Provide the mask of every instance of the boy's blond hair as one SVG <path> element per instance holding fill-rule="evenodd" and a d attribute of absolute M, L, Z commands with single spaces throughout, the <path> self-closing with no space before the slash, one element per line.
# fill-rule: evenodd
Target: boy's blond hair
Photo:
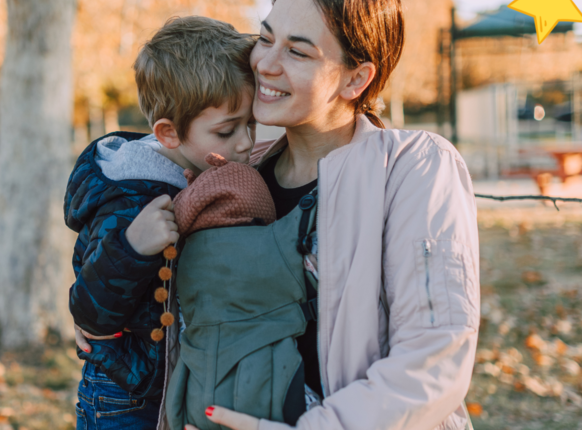
<path fill-rule="evenodd" d="M 253 73 L 249 63 L 250 53 L 255 43 L 252 36 L 238 33 L 232 25 L 206 17 L 191 16 L 172 18 L 145 44 L 139 53 L 134 65 L 140 108 L 152 127 L 158 119 L 166 118 L 173 121 L 180 141 L 185 141 L 190 123 L 207 107 L 218 107 L 228 100 L 230 112 L 237 111 L 242 101 L 243 91 L 253 89 L 255 84 Z"/>

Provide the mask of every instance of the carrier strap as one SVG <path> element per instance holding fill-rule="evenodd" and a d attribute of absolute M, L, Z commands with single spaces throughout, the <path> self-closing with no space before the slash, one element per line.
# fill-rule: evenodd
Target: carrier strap
<path fill-rule="evenodd" d="M 318 301 L 317 297 L 300 304 L 302 310 L 305 318 L 306 322 L 313 321 L 317 321 L 318 311 Z"/>
<path fill-rule="evenodd" d="M 299 203 L 299 207 L 302 211 L 302 215 L 300 220 L 298 233 L 297 248 L 298 252 L 302 255 L 307 255 L 311 253 L 313 245 L 311 235 L 316 227 L 317 197 L 317 187 L 311 193 L 302 197 Z M 308 297 L 314 297 L 300 304 L 306 321 L 317 321 L 318 317 L 318 307 L 317 286 L 313 285 L 306 273 L 304 277 L 306 285 L 306 289 Z"/>

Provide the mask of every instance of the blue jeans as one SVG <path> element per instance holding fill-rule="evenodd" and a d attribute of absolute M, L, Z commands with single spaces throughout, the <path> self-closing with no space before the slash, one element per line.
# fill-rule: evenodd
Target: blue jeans
<path fill-rule="evenodd" d="M 79 401 L 76 406 L 77 418 L 77 430 L 103 430 L 116 429 L 155 430 L 157 425 L 160 402 L 148 400 L 132 398 L 131 394 L 121 388 L 107 377 L 98 367 L 86 362 L 83 368 L 83 378 L 79 384 L 78 395 Z"/>

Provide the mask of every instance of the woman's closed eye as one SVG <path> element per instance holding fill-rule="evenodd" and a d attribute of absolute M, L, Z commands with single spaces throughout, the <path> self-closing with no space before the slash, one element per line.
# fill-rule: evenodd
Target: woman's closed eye
<path fill-rule="evenodd" d="M 305 58 L 309 56 L 301 52 L 296 50 L 297 49 L 290 49 L 290 51 L 289 52 L 296 56 L 303 58 Z"/>
<path fill-rule="evenodd" d="M 266 44 L 270 44 L 271 42 L 265 37 L 261 35 L 260 35 L 258 39 L 258 41 L 260 41 L 262 43 Z"/>

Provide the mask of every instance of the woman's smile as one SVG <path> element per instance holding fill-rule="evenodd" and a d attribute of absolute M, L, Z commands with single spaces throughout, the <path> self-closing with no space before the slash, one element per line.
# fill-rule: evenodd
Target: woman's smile
<path fill-rule="evenodd" d="M 257 95 L 259 99 L 263 102 L 268 103 L 275 102 L 290 96 L 290 93 L 282 91 L 279 89 L 266 85 L 259 80 L 257 87 Z"/>

